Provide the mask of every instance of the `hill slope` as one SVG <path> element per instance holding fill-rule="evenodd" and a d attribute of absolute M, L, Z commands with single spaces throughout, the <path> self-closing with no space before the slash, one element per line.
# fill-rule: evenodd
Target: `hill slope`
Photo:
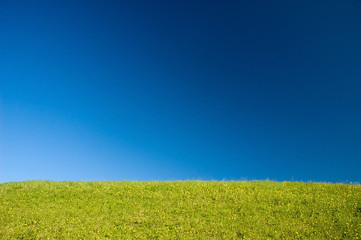
<path fill-rule="evenodd" d="M 160 182 L 64 182 L 30 181 L 26 182 L 0 184 L 0 239 L 201 239 L 332 239 L 357 239 L 361 237 L 361 186 L 356 185 L 259 181 L 245 182 L 214 182 L 192 181 Z"/>

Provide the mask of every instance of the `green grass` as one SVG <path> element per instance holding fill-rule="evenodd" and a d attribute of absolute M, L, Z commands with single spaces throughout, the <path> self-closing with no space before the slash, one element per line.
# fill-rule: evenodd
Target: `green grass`
<path fill-rule="evenodd" d="M 312 183 L 258 181 L 244 182 L 215 182 L 193 181 L 157 182 L 66 182 L 31 181 L 25 182 L 0 184 L 0 239 L 359 239 L 361 235 L 361 185 Z"/>

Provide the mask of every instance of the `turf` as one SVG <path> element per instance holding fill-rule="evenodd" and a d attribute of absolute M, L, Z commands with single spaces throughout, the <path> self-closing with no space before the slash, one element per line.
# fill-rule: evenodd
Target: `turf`
<path fill-rule="evenodd" d="M 222 182 L 192 181 L 157 182 L 69 182 L 29 181 L 24 182 L 0 184 L 0 239 L 359 239 L 361 234 L 361 185 L 313 183 L 260 181 Z"/>

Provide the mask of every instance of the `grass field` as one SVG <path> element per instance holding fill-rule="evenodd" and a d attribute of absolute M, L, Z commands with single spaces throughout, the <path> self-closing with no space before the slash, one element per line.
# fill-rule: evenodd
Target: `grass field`
<path fill-rule="evenodd" d="M 221 182 L 191 181 L 157 182 L 66 182 L 31 181 L 25 182 L 0 184 L 0 239 L 361 239 L 361 185 L 261 181 Z"/>

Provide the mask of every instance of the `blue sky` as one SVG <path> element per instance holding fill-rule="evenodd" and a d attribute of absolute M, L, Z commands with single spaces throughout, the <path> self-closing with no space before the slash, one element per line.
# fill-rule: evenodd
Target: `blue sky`
<path fill-rule="evenodd" d="M 246 1 L 0 1 L 0 182 L 31 180 L 182 180 L 186 179 L 225 180 L 257 179 L 342 182 L 361 181 L 361 48 L 361 2 L 357 0 L 287 0 L 265 1 Z"/>

